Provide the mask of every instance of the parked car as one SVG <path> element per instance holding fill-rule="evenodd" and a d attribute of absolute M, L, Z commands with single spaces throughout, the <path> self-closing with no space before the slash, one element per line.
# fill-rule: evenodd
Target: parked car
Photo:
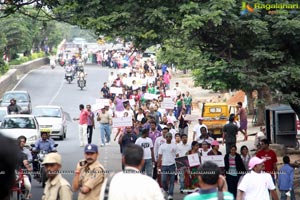
<path fill-rule="evenodd" d="M 56 136 L 58 136 L 62 141 L 65 137 L 66 139 L 67 125 L 67 115 L 60 106 L 46 105 L 42 105 L 40 106 L 36 106 L 33 110 L 33 115 L 35 116 L 39 123 L 41 132 L 49 132 L 51 137 Z"/>
<path fill-rule="evenodd" d="M 4 117 L 0 127 L 0 131 L 2 134 L 12 138 L 17 139 L 19 136 L 24 135 L 27 139 L 27 143 L 28 145 L 33 144 L 40 138 L 40 131 L 38 122 L 34 116 L 33 115 L 19 114 L 15 114 L 11 115 L 7 115 Z"/>
<path fill-rule="evenodd" d="M 32 110 L 31 99 L 29 93 L 26 91 L 9 91 L 5 92 L 0 100 L 0 106 L 3 107 L 8 107 L 6 106 L 10 105 L 10 101 L 12 98 L 16 99 L 16 103 L 21 107 L 21 113 L 24 114 L 31 114 Z"/>
<path fill-rule="evenodd" d="M 2 122 L 5 115 L 6 116 L 8 114 L 7 109 L 6 107 L 0 107 L 0 126 Z"/>

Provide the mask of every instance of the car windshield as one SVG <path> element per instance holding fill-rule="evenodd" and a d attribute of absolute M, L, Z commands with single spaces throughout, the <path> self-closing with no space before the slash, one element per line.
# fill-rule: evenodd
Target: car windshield
<path fill-rule="evenodd" d="M 9 103 L 12 98 L 16 99 L 17 103 L 20 102 L 18 103 L 23 102 L 27 102 L 29 101 L 28 96 L 26 93 L 7 93 L 9 94 L 5 94 L 2 100 L 5 103 Z"/>
<path fill-rule="evenodd" d="M 34 118 L 26 117 L 14 117 L 12 118 L 5 118 L 2 123 L 1 126 L 2 129 L 15 129 L 19 128 L 30 129 L 36 129 L 36 125 L 33 119 Z"/>
<path fill-rule="evenodd" d="M 33 112 L 33 114 L 37 117 L 54 117 L 61 118 L 61 114 L 60 109 L 56 108 L 35 108 Z"/>

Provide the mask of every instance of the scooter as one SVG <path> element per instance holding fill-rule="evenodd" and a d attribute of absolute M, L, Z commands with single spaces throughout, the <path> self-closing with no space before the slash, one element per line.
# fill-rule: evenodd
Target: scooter
<path fill-rule="evenodd" d="M 51 69 L 54 69 L 56 65 L 54 60 L 52 60 L 51 59 L 50 64 Z"/>
<path fill-rule="evenodd" d="M 68 82 L 69 84 L 73 81 L 74 75 L 73 70 L 71 69 L 67 69 L 65 74 L 65 78 Z"/>
<path fill-rule="evenodd" d="M 85 81 L 83 77 L 79 77 L 78 84 L 78 88 L 79 86 L 82 91 L 85 86 Z"/>

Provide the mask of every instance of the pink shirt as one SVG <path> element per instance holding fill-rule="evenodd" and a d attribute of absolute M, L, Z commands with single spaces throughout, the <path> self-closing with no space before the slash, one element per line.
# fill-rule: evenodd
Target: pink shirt
<path fill-rule="evenodd" d="M 166 73 L 164 76 L 164 81 L 166 84 L 170 84 L 170 78 L 171 78 L 169 74 Z"/>
<path fill-rule="evenodd" d="M 83 109 L 80 114 L 79 119 L 79 123 L 80 125 L 87 124 L 88 123 L 88 119 L 89 113 L 88 111 Z"/>

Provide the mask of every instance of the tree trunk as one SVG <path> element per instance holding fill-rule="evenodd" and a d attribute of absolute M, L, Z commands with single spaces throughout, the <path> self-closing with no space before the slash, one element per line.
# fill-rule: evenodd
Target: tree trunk
<path fill-rule="evenodd" d="M 254 109 L 253 102 L 252 91 L 245 91 L 245 94 L 247 98 L 247 105 L 248 103 L 247 107 L 248 113 L 249 115 L 253 115 Z"/>
<path fill-rule="evenodd" d="M 265 106 L 268 105 L 272 104 L 272 99 L 269 87 L 266 85 L 258 89 L 258 113 L 256 126 L 261 126 L 265 125 Z"/>

